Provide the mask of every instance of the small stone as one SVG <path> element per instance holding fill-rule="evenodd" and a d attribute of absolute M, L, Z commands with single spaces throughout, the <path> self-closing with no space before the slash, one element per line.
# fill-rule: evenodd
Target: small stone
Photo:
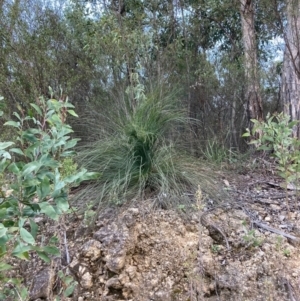
<path fill-rule="evenodd" d="M 99 241 L 95 240 L 91 239 L 93 240 L 90 240 L 83 245 L 81 251 L 81 256 L 85 258 L 89 258 L 92 261 L 94 261 L 101 257 L 101 244 Z"/>
<path fill-rule="evenodd" d="M 85 272 L 81 277 L 80 283 L 83 288 L 88 289 L 92 287 L 93 285 L 92 276 L 89 272 Z"/>
<path fill-rule="evenodd" d="M 125 263 L 125 256 L 118 256 L 120 257 L 110 258 L 109 257 L 109 261 L 107 256 L 106 258 L 107 264 L 107 268 L 111 271 L 116 273 L 122 269 L 124 267 Z"/>
<path fill-rule="evenodd" d="M 138 269 L 134 266 L 129 266 L 126 268 L 126 272 L 130 278 L 131 279 L 133 279 L 135 277 L 137 270 Z"/>
<path fill-rule="evenodd" d="M 209 289 L 211 292 L 215 291 L 216 287 L 217 286 L 213 283 L 209 284 Z"/>
<path fill-rule="evenodd" d="M 267 216 L 263 219 L 267 222 L 270 222 L 271 221 L 271 217 L 269 216 Z"/>
<path fill-rule="evenodd" d="M 118 279 L 123 286 L 124 284 L 129 282 L 130 280 L 130 278 L 125 274 L 123 273 L 119 275 Z"/>
<path fill-rule="evenodd" d="M 106 282 L 106 286 L 109 287 L 116 289 L 121 289 L 122 287 L 122 286 L 118 278 L 117 277 L 113 277 L 107 280 L 109 281 Z"/>
<path fill-rule="evenodd" d="M 78 301 L 83 301 L 84 300 L 83 297 L 78 297 Z"/>
<path fill-rule="evenodd" d="M 286 216 L 284 215 L 279 215 L 279 220 L 281 221 L 285 220 Z"/>
<path fill-rule="evenodd" d="M 272 210 L 276 211 L 280 211 L 281 209 L 281 207 L 275 204 L 271 204 L 270 206 Z"/>
<path fill-rule="evenodd" d="M 157 291 L 155 294 L 155 300 L 160 301 L 170 300 L 169 299 L 170 297 L 168 292 L 162 291 Z"/>

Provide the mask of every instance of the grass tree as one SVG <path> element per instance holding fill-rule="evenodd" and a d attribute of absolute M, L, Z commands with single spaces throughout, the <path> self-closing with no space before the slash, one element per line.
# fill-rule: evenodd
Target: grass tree
<path fill-rule="evenodd" d="M 191 191 L 201 183 L 209 183 L 208 170 L 204 171 L 200 164 L 189 156 L 182 150 L 179 137 L 184 133 L 184 127 L 189 121 L 184 110 L 180 109 L 176 100 L 176 93 L 169 92 L 162 88 L 158 89 L 153 89 L 146 93 L 142 84 L 127 89 L 127 96 L 124 100 L 124 105 L 107 111 L 106 122 L 101 122 L 99 138 L 93 142 L 81 148 L 79 155 L 79 160 L 82 165 L 94 171 L 100 172 L 101 176 L 96 184 L 88 187 L 86 192 L 94 195 L 103 195 L 106 199 L 121 202 L 133 197 L 139 197 L 144 196 L 146 191 L 165 196 L 180 196 L 186 191 Z M 131 106 L 134 101 L 135 105 Z"/>

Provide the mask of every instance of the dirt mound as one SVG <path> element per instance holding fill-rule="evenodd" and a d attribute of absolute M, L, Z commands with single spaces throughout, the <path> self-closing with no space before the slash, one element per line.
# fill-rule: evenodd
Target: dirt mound
<path fill-rule="evenodd" d="M 107 209 L 99 215 L 94 232 L 89 235 L 84 234 L 87 228 L 84 224 L 73 226 L 69 225 L 68 237 L 71 261 L 69 270 L 79 283 L 72 297 L 65 300 L 89 300 L 114 301 L 121 300 L 144 301 L 154 301 L 241 300 L 257 301 L 274 300 L 296 300 L 299 295 L 300 272 L 299 247 L 291 245 L 286 238 L 270 232 L 263 232 L 251 228 L 251 220 L 242 210 L 236 209 L 225 210 L 221 208 L 208 213 L 205 227 L 201 221 L 201 212 L 192 213 L 188 219 L 173 210 L 151 210 L 151 201 L 134 204 L 123 210 Z M 37 292 L 38 288 L 35 284 L 38 277 L 31 279 Z M 42 297 L 52 300 L 50 296 L 45 293 Z"/>

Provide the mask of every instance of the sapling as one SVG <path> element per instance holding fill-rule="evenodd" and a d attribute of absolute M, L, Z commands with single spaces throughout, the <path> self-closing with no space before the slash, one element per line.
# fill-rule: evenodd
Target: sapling
<path fill-rule="evenodd" d="M 6 185 L 0 185 L 0 278 L 5 276 L 1 272 L 13 268 L 5 261 L 11 256 L 24 260 L 30 260 L 30 253 L 36 252 L 39 257 L 47 263 L 51 262 L 51 256 L 59 256 L 59 251 L 53 244 L 43 245 L 38 242 L 39 227 L 35 220 L 37 216 L 45 215 L 50 218 L 56 223 L 69 211 L 69 204 L 68 195 L 70 187 L 86 180 L 98 177 L 98 173 L 90 173 L 85 169 L 69 168 L 62 177 L 61 173 L 66 165 L 66 159 L 71 158 L 74 153 L 73 149 L 78 140 L 69 136 L 73 131 L 66 121 L 68 115 L 77 116 L 74 110 L 74 106 L 66 100 L 45 99 L 41 96 L 36 103 L 30 103 L 31 108 L 27 115 L 22 109 L 14 113 L 15 119 L 8 121 L 3 125 L 13 127 L 17 134 L 16 142 L 0 142 L 0 174 L 2 179 L 6 173 L 13 174 L 13 180 Z"/>
<path fill-rule="evenodd" d="M 246 133 L 243 134 L 243 137 L 253 137 L 249 144 L 253 144 L 258 150 L 270 151 L 272 156 L 276 159 L 278 175 L 284 179 L 284 186 L 286 193 L 287 208 L 289 210 L 287 189 L 289 185 L 297 185 L 297 181 L 299 177 L 300 167 L 300 159 L 299 142 L 297 138 L 293 136 L 293 129 L 299 121 L 290 121 L 290 116 L 283 113 L 279 114 L 273 115 L 268 114 L 265 122 L 252 119 L 251 120 L 254 124 L 252 131 L 248 129 Z"/>

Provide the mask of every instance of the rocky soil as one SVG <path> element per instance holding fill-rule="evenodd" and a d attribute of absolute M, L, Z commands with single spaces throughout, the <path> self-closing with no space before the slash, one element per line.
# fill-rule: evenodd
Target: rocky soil
<path fill-rule="evenodd" d="M 207 199 L 191 198 L 192 212 L 184 213 L 185 205 L 173 210 L 153 209 L 153 198 L 140 202 L 136 201 L 126 206 L 115 208 L 107 208 L 98 214 L 95 224 L 89 225 L 94 212 L 62 223 L 59 231 L 66 230 L 66 241 L 61 247 L 64 257 L 54 260 L 51 266 L 45 266 L 37 259 L 19 268 L 31 292 L 31 300 L 55 300 L 55 296 L 63 286 L 58 280 L 57 272 L 60 268 L 75 278 L 78 283 L 72 296 L 63 299 L 81 301 L 86 300 L 117 301 L 121 300 L 142 301 L 230 301 L 300 300 L 300 215 L 298 194 L 291 188 L 286 192 L 280 188 L 280 183 L 274 178 L 252 175 L 238 175 L 234 179 L 224 176 L 223 181 L 224 189 L 228 190 L 229 198 L 220 203 Z M 52 234 L 58 229 L 53 229 L 51 221 L 41 220 L 40 222 L 45 228 L 45 236 Z"/>

